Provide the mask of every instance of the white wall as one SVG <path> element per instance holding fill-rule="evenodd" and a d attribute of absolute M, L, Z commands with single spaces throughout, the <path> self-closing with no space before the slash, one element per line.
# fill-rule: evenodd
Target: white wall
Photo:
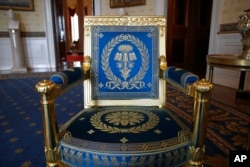
<path fill-rule="evenodd" d="M 28 68 L 54 68 L 48 55 L 48 48 L 46 38 L 22 38 L 26 63 Z M 0 70 L 11 70 L 13 63 L 11 47 L 10 38 L 0 38 Z"/>
<path fill-rule="evenodd" d="M 240 34 L 236 33 L 234 34 L 218 34 L 216 37 L 215 43 L 215 47 L 211 54 L 216 53 L 221 54 L 226 53 L 230 54 L 234 54 L 238 55 L 242 50 L 242 46 L 241 41 L 240 43 L 241 38 Z M 222 69 L 220 68 L 214 68 L 213 81 L 213 83 L 237 89 L 239 84 L 240 73 L 239 71 Z M 250 75 L 248 71 L 245 81 L 245 89 L 250 89 L 250 79 L 249 81 Z M 208 75 L 209 70 L 207 68 L 207 77 Z"/>
<path fill-rule="evenodd" d="M 44 23 L 41 25 L 45 25 L 45 30 L 46 36 L 44 37 L 22 37 L 22 39 L 25 55 L 26 63 L 28 68 L 37 68 L 35 69 L 44 68 L 56 68 L 55 56 L 54 41 L 53 28 L 51 23 L 52 23 L 51 5 L 50 3 L 52 2 L 45 0 L 38 0 L 39 4 L 43 5 L 43 7 L 40 6 L 39 10 L 46 11 L 41 13 L 44 16 L 38 16 L 46 19 L 41 19 Z M 4 37 L 6 38 L 0 38 L 0 70 L 11 70 L 13 65 L 10 38 Z M 36 11 L 39 8 L 35 8 Z M 26 15 L 29 13 L 25 13 Z"/>
<path fill-rule="evenodd" d="M 240 54 L 242 51 L 241 37 L 239 33 L 237 33 L 219 34 L 222 14 L 223 9 L 222 11 L 224 1 L 222 0 L 214 0 L 212 13 L 212 17 L 210 35 L 209 50 L 209 54 L 222 54 L 226 53 L 231 54 Z M 221 69 L 219 68 L 214 68 L 213 83 L 237 89 L 239 84 L 240 72 L 238 71 Z M 246 76 L 245 83 L 245 89 L 249 90 L 250 88 L 250 72 L 248 72 Z M 206 75 L 208 79 L 208 77 L 209 67 L 207 67 L 207 73 Z"/>
<path fill-rule="evenodd" d="M 11 46 L 10 39 L 8 38 L 0 38 L 0 70 L 7 70 L 11 69 L 13 64 L 12 63 L 12 57 Z"/>

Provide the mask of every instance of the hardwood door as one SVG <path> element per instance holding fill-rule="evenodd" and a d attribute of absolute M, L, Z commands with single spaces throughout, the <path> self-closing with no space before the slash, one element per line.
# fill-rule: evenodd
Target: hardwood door
<path fill-rule="evenodd" d="M 208 53 L 209 36 L 210 30 L 210 26 L 212 6 L 212 0 L 168 0 L 167 25 L 167 52 L 168 66 L 173 65 L 179 67 L 184 68 L 198 75 L 203 78 L 206 72 L 206 56 Z"/>

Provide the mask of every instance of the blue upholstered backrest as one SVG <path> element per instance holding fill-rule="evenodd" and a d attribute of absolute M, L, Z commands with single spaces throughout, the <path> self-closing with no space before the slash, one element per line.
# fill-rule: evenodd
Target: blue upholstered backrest
<path fill-rule="evenodd" d="M 128 100 L 149 99 L 158 100 L 160 97 L 159 65 L 160 47 L 160 38 L 165 39 L 165 29 L 160 29 L 161 26 L 165 26 L 165 19 L 160 17 L 152 19 L 135 17 L 114 17 L 102 18 L 92 17 L 85 17 L 85 26 L 84 56 L 91 56 L 91 70 L 90 81 L 85 82 L 85 90 L 90 91 L 86 93 L 85 99 L 96 101 L 89 105 L 99 105 L 100 100 L 104 100 L 105 102 L 102 101 L 102 105 L 108 104 L 109 100 L 111 100 L 116 104 L 126 105 L 128 103 L 120 102 L 122 100 Z M 141 19 L 145 19 L 143 23 Z"/>
<path fill-rule="evenodd" d="M 141 27 L 133 26 L 93 26 L 92 29 L 92 50 L 92 84 L 93 82 L 92 93 L 93 99 L 115 99 L 148 98 L 158 98 L 158 85 L 159 81 L 158 76 L 159 69 L 158 62 L 158 28 L 155 26 L 139 26 Z"/>

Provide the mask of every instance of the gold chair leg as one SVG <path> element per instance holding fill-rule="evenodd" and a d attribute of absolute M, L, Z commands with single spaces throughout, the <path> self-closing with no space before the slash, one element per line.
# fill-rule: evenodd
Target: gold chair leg
<path fill-rule="evenodd" d="M 50 81 L 45 80 L 36 84 L 36 89 L 40 94 L 40 102 L 42 106 L 42 115 L 44 132 L 45 150 L 46 166 L 53 167 L 59 166 L 60 164 L 60 160 L 58 146 L 59 137 L 58 132 L 58 128 L 56 119 L 55 106 L 55 98 L 57 91 L 58 93 L 57 87 L 54 83 Z"/>
<path fill-rule="evenodd" d="M 211 92 L 213 85 L 208 81 L 204 79 L 203 79 L 194 83 L 195 92 L 194 103 L 193 123 L 193 127 L 191 139 L 190 154 L 190 158 L 188 164 L 188 166 L 202 166 L 203 164 L 203 159 L 205 152 L 205 142 L 207 126 L 207 112 L 209 108 Z"/>

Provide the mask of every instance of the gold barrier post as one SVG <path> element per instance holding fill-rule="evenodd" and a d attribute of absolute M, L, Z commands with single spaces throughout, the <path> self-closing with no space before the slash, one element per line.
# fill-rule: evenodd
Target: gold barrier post
<path fill-rule="evenodd" d="M 58 92 L 57 86 L 53 82 L 46 80 L 45 80 L 36 84 L 36 89 L 39 94 L 40 92 L 40 102 L 42 106 L 42 114 L 44 133 L 45 150 L 46 166 L 51 167 L 55 167 L 60 165 L 59 157 L 58 142 L 59 138 L 58 129 L 56 118 L 55 107 L 55 97 Z"/>
<path fill-rule="evenodd" d="M 188 161 L 189 166 L 202 166 L 203 164 L 203 159 L 205 152 L 205 142 L 207 126 L 207 112 L 209 108 L 211 92 L 213 85 L 208 81 L 204 79 L 203 79 L 194 83 L 195 92 L 194 103 L 193 123 L 193 127 L 191 139 L 190 153 L 190 157 L 189 162 Z"/>

